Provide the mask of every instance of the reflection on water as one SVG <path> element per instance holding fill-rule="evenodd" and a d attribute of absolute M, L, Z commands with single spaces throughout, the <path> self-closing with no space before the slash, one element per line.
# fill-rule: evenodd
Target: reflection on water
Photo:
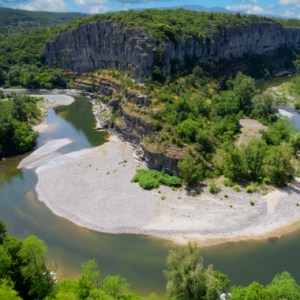
<path fill-rule="evenodd" d="M 165 240 L 147 236 L 131 235 L 124 234 L 120 235 L 105 234 L 81 228 L 65 219 L 54 215 L 42 202 L 38 201 L 35 186 L 37 182 L 37 176 L 33 170 L 18 170 L 17 165 L 27 154 L 9 158 L 0 163 L 0 219 L 6 223 L 9 234 L 23 239 L 32 234 L 44 240 L 48 246 L 50 258 L 56 258 L 60 266 L 58 272 L 61 277 L 70 278 L 75 278 L 79 276 L 81 263 L 95 257 L 102 276 L 117 274 L 127 278 L 133 291 L 140 292 L 143 296 L 156 291 L 162 298 L 165 288 L 165 280 L 162 272 L 165 268 L 165 259 L 170 249 L 177 249 L 177 245 Z M 269 283 L 276 273 L 288 270 L 300 283 L 300 263 L 298 256 L 300 245 L 300 231 L 284 237 L 261 241 L 253 241 L 234 243 L 228 243 L 218 246 L 200 249 L 207 265 L 211 263 L 218 269 L 227 274 L 234 284 L 246 285 L 255 280 L 263 284 Z M 108 133 L 94 131 L 95 121 L 92 114 L 90 103 L 83 97 L 77 97 L 73 105 L 50 109 L 47 118 L 50 129 L 41 136 L 38 141 L 39 147 L 49 140 L 66 137 L 71 138 L 74 142 L 60 150 L 66 152 L 97 146 L 105 142 Z"/>

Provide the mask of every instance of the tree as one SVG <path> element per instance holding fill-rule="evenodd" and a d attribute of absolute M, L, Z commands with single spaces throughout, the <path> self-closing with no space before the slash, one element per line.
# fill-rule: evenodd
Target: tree
<path fill-rule="evenodd" d="M 187 184 L 191 184 L 196 183 L 199 181 L 203 180 L 204 176 L 204 173 L 203 168 L 201 163 L 199 164 L 196 163 L 193 158 L 189 157 L 187 157 L 182 161 L 178 163 L 178 167 L 180 171 L 179 175 L 182 177 Z"/>
<path fill-rule="evenodd" d="M 0 244 L 3 244 L 3 242 L 6 236 L 7 231 L 5 225 L 3 221 L 0 221 Z"/>
<path fill-rule="evenodd" d="M 186 248 L 182 247 L 176 251 L 171 250 L 167 258 L 167 265 L 170 271 L 163 271 L 168 281 L 167 284 L 167 295 L 169 299 L 185 300 L 208 299 L 210 300 L 219 299 L 221 294 L 224 290 L 223 284 L 223 280 L 218 279 L 219 274 L 216 277 L 211 264 L 206 270 L 203 265 L 203 258 L 199 255 L 199 251 L 196 243 L 192 244 L 190 241 Z"/>
<path fill-rule="evenodd" d="M 293 300 L 300 299 L 300 287 L 296 282 L 294 278 L 287 272 L 282 272 L 284 273 L 278 274 L 276 275 L 272 281 L 266 288 L 270 290 L 274 296 L 275 299 L 282 300 Z"/>
<path fill-rule="evenodd" d="M 231 287 L 231 294 L 230 299 L 233 300 L 242 300 L 240 299 L 247 300 L 271 300 L 280 299 L 278 298 L 274 298 L 271 291 L 258 284 L 257 282 L 254 282 L 247 287 L 243 287 L 239 286 L 239 287 L 235 286 Z"/>
<path fill-rule="evenodd" d="M 4 279 L 0 279 L 0 299 L 15 300 L 22 300 L 21 297 L 18 296 L 18 292 L 14 290 L 14 286 L 12 282 L 7 279 L 3 278 Z"/>
<path fill-rule="evenodd" d="M 3 71 L 0 67 L 0 85 L 4 84 L 5 82 L 5 76 Z"/>
<path fill-rule="evenodd" d="M 269 115 L 274 114 L 275 114 L 275 108 L 273 104 L 273 99 L 272 94 L 268 93 L 267 93 L 260 95 L 256 95 L 252 100 L 252 104 L 253 108 L 252 113 L 254 117 L 258 118 L 262 118 L 267 119 Z"/>
<path fill-rule="evenodd" d="M 199 77 L 197 78 L 203 77 L 204 73 L 203 69 L 199 66 L 198 65 L 193 69 L 193 74 L 197 77 Z"/>
<path fill-rule="evenodd" d="M 265 161 L 268 176 L 271 180 L 273 182 L 279 186 L 283 186 L 288 183 L 290 177 L 291 179 L 295 171 L 294 167 L 291 161 L 292 155 L 292 150 L 287 143 L 283 143 L 282 145 L 278 146 L 274 146 L 270 148 L 266 156 Z"/>
<path fill-rule="evenodd" d="M 295 135 L 292 135 L 289 141 L 289 145 L 291 146 L 294 151 L 294 153 L 296 153 L 300 151 L 300 133 L 296 133 Z"/>
<path fill-rule="evenodd" d="M 125 294 L 128 292 L 129 288 L 129 284 L 125 282 L 127 280 L 118 276 L 107 276 L 104 280 L 101 285 L 101 289 L 108 295 L 114 298 L 118 298 L 120 295 Z"/>
<path fill-rule="evenodd" d="M 8 254 L 6 249 L 1 245 L 0 246 L 0 276 L 7 274 L 7 270 L 8 270 L 11 264 L 11 258 L 9 254 Z"/>
<path fill-rule="evenodd" d="M 252 78 L 242 74 L 243 73 L 239 72 L 236 77 L 233 90 L 236 98 L 238 101 L 239 105 L 239 109 L 243 111 L 248 116 L 251 112 L 251 103 L 252 99 L 257 93 L 257 91 L 252 83 Z"/>
<path fill-rule="evenodd" d="M 54 285 L 54 280 L 50 270 L 46 256 L 47 248 L 42 240 L 39 239 L 35 236 L 30 236 L 23 241 L 20 251 L 19 250 L 18 255 L 24 265 L 21 269 L 21 273 L 25 280 L 30 282 L 31 286 L 29 293 L 29 295 L 35 295 L 40 299 L 44 298 L 52 293 Z"/>
<path fill-rule="evenodd" d="M 247 170 L 247 173 L 252 180 L 256 180 L 259 176 L 262 176 L 264 170 L 263 168 L 264 162 L 268 149 L 266 142 L 261 139 L 257 138 L 258 139 L 253 139 L 249 141 L 245 148 L 243 150 L 243 154 L 245 166 Z"/>
<path fill-rule="evenodd" d="M 98 286 L 100 280 L 99 279 L 99 272 L 95 270 L 98 268 L 97 262 L 96 264 L 95 259 L 91 260 L 87 262 L 82 264 L 81 269 L 82 267 L 82 275 L 80 279 L 78 281 L 78 293 L 79 299 L 85 300 L 90 294 L 90 292 Z"/>

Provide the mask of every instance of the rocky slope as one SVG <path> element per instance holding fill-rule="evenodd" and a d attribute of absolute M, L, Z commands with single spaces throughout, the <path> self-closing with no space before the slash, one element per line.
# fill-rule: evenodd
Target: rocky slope
<path fill-rule="evenodd" d="M 154 38 L 145 35 L 142 28 L 133 28 L 125 29 L 125 25 L 116 24 L 112 21 L 107 21 L 100 23 L 92 23 L 83 25 L 73 30 L 61 34 L 46 44 L 44 55 L 46 62 L 60 62 L 64 68 L 71 69 L 79 73 L 97 68 L 115 68 L 121 70 L 131 70 L 133 79 L 137 81 L 142 81 L 152 75 L 152 65 L 159 65 L 166 74 L 171 74 L 171 60 L 177 59 L 180 65 L 184 65 L 184 58 L 188 56 L 193 57 L 198 57 L 199 62 L 206 62 L 210 60 L 217 61 L 221 59 L 229 59 L 235 57 L 240 57 L 245 53 L 260 55 L 274 53 L 279 47 L 288 47 L 292 48 L 300 46 L 300 28 L 285 27 L 281 24 L 269 22 L 258 22 L 236 27 L 224 27 L 217 31 L 207 31 L 210 37 L 202 40 L 196 40 L 188 36 L 185 41 L 175 44 L 171 42 L 155 42 Z"/>

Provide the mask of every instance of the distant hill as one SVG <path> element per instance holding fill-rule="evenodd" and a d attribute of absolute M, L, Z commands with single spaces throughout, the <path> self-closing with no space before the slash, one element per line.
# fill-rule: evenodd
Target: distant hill
<path fill-rule="evenodd" d="M 58 13 L 48 12 L 28 11 L 8 8 L 4 8 L 0 7 L 0 32 L 7 32 L 8 30 L 15 31 L 19 31 L 25 29 L 31 30 L 43 27 L 47 27 L 64 24 L 75 18 L 88 16 L 86 14 L 78 13 Z"/>
<path fill-rule="evenodd" d="M 210 12 L 227 13 L 237 13 L 234 11 L 228 10 L 224 8 L 220 7 L 214 7 L 208 8 L 203 6 L 197 5 L 179 5 L 181 6 L 166 7 L 162 7 L 157 9 L 175 9 L 182 8 L 188 10 L 199 12 Z"/>

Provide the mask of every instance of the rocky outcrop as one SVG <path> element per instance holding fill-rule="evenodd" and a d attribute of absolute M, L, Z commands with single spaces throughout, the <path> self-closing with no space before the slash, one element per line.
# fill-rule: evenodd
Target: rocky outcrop
<path fill-rule="evenodd" d="M 144 35 L 143 28 L 132 28 L 126 29 L 124 25 L 117 24 L 112 21 L 107 21 L 100 23 L 92 23 L 83 25 L 73 30 L 61 34 L 46 44 L 44 56 L 47 63 L 59 61 L 64 68 L 73 70 L 79 73 L 98 68 L 114 68 L 120 70 L 131 70 L 133 79 L 137 81 L 142 81 L 152 75 L 152 65 L 159 65 L 166 74 L 171 74 L 171 62 L 177 60 L 180 65 L 184 65 L 186 56 L 198 58 L 199 62 L 216 61 L 240 57 L 244 54 L 262 55 L 263 54 L 272 55 L 278 48 L 283 47 L 295 48 L 300 46 L 300 28 L 284 27 L 281 23 L 269 22 L 255 22 L 235 27 L 226 26 L 217 31 L 205 30 L 209 37 L 202 39 L 195 39 L 189 35 L 184 41 L 176 43 L 170 42 L 156 42 L 152 37 Z"/>

